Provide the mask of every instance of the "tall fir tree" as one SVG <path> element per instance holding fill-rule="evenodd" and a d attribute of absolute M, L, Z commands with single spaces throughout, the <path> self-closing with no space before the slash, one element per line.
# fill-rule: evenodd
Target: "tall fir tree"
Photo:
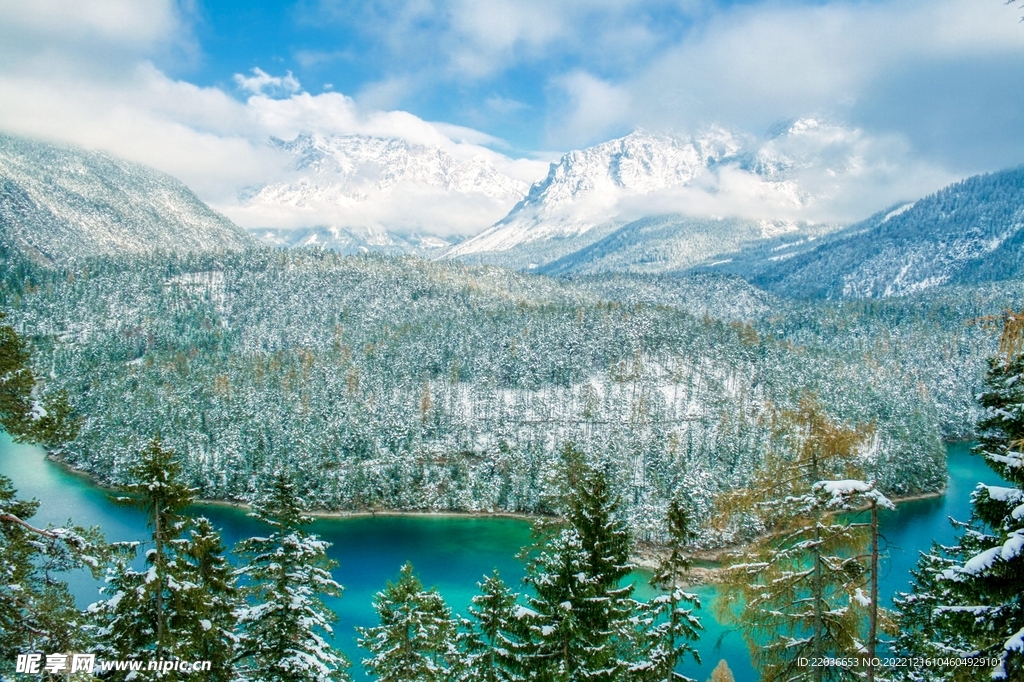
<path fill-rule="evenodd" d="M 0 326 L 0 426 L 17 441 L 38 443 L 49 448 L 56 448 L 75 437 L 79 423 L 74 418 L 65 392 L 59 391 L 44 401 L 35 399 L 34 394 L 40 386 L 31 368 L 31 356 L 26 343 L 13 327 L 5 324 Z M 0 320 L 4 320 L 5 314 L 0 311 Z"/>
<path fill-rule="evenodd" d="M 37 501 L 19 500 L 11 479 L 0 475 L 0 636 L 0 675 L 10 671 L 18 653 L 57 652 L 88 649 L 91 645 L 84 628 L 84 616 L 77 608 L 65 582 L 58 577 L 61 573 L 78 568 L 88 568 L 97 579 L 110 554 L 97 528 L 86 530 L 68 523 L 61 527 L 39 528 L 30 522 L 40 506 Z M 32 398 L 35 381 L 29 366 L 30 356 L 23 340 L 10 325 L 0 325 L 0 426 L 17 440 L 55 445 L 70 433 L 52 427 L 58 422 L 44 418 Z"/>
<path fill-rule="evenodd" d="M 660 563 L 651 580 L 651 585 L 663 591 L 646 605 L 644 612 L 644 623 L 647 630 L 649 668 L 644 676 L 652 680 L 690 680 L 675 669 L 688 653 L 700 664 L 700 656 L 690 643 L 697 639 L 702 628 L 699 620 L 693 613 L 693 608 L 701 607 L 697 596 L 682 589 L 683 582 L 690 568 L 690 562 L 683 550 L 693 539 L 688 508 L 681 495 L 677 493 L 670 501 L 666 516 L 668 535 L 668 553 Z"/>
<path fill-rule="evenodd" d="M 978 485 L 972 496 L 972 519 L 960 525 L 963 531 L 956 546 L 935 548 L 921 558 L 916 570 L 913 593 L 901 595 L 897 605 L 901 611 L 899 644 L 911 654 L 944 657 L 971 657 L 992 662 L 985 672 L 989 679 L 1024 680 L 1024 311 L 1003 315 L 999 357 L 991 359 L 984 389 L 977 399 L 985 411 L 977 427 L 979 444 L 973 449 L 1008 485 Z M 962 665 L 943 670 L 905 673 L 909 679 L 968 679 L 979 670 Z"/>
<path fill-rule="evenodd" d="M 141 543 L 120 543 L 122 553 L 114 568 L 110 569 L 103 592 L 108 598 L 90 606 L 99 654 L 111 659 L 136 660 L 147 663 L 152 660 L 218 660 L 223 666 L 210 672 L 210 679 L 230 679 L 228 661 L 234 645 L 230 631 L 234 618 L 222 612 L 232 608 L 233 588 L 230 579 L 226 579 L 219 538 L 207 520 L 200 519 L 191 539 L 183 537 L 189 522 L 183 511 L 195 498 L 195 492 L 181 481 L 181 466 L 173 452 L 163 446 L 159 438 L 153 438 L 142 452 L 139 461 L 131 472 L 132 482 L 124 487 L 131 496 L 117 498 L 118 503 L 142 508 L 152 531 L 150 547 L 145 550 L 145 571 L 136 571 L 130 566 Z M 144 670 L 140 672 L 113 671 L 114 679 L 186 679 L 190 672 Z M 198 614 L 213 615 L 216 620 L 203 618 Z M 203 627 L 208 619 L 211 628 Z"/>
<path fill-rule="evenodd" d="M 389 581 L 384 589 L 375 596 L 373 605 L 380 621 L 378 626 L 358 629 L 360 646 L 372 655 L 362 661 L 366 671 L 382 682 L 439 682 L 449 679 L 451 665 L 458 658 L 455 646 L 456 625 L 446 604 L 436 589 L 424 589 L 411 564 L 407 563 L 402 566 L 397 581 Z"/>
<path fill-rule="evenodd" d="M 327 557 L 328 543 L 302 529 L 313 520 L 304 514 L 296 485 L 287 474 L 279 472 L 267 497 L 257 506 L 253 516 L 274 528 L 270 536 L 249 538 L 238 543 L 236 553 L 246 562 L 237 572 L 243 581 L 242 594 L 248 604 L 239 611 L 240 635 L 238 665 L 245 675 L 263 682 L 322 682 L 348 680 L 348 662 L 342 654 L 332 648 L 324 637 L 332 633 L 331 624 L 337 617 L 323 601 L 323 597 L 340 597 L 344 588 L 332 578 L 331 571 L 337 564 Z"/>
<path fill-rule="evenodd" d="M 0 678 L 5 672 L 11 673 L 17 654 L 23 653 L 81 651 L 91 648 L 91 642 L 84 629 L 84 616 L 77 608 L 65 582 L 57 578 L 60 574 L 76 568 L 88 567 L 98 579 L 109 553 L 97 529 L 88 530 L 71 526 L 38 528 L 30 522 L 39 505 L 36 501 L 19 500 L 10 480 L 0 475 Z"/>
<path fill-rule="evenodd" d="M 776 430 L 783 444 L 769 453 L 763 466 L 753 474 L 747 487 L 721 497 L 718 522 L 740 523 L 759 534 L 748 549 L 734 556 L 715 604 L 720 619 L 741 629 L 763 680 L 825 680 L 851 678 L 859 674 L 855 666 L 803 666 L 799 660 L 826 657 L 851 657 L 865 653 L 863 645 L 868 606 L 863 590 L 869 572 L 863 560 L 869 537 L 862 525 L 838 519 L 835 514 L 847 508 L 848 495 L 833 495 L 833 491 L 846 491 L 850 482 L 856 490 L 874 490 L 860 479 L 858 461 L 867 433 L 831 422 L 816 401 L 805 397 L 796 411 L 782 413 Z"/>
<path fill-rule="evenodd" d="M 186 598 L 180 609 L 191 613 L 192 619 L 184 622 L 179 649 L 181 657 L 196 661 L 210 661 L 211 667 L 203 676 L 212 682 L 225 682 L 236 679 L 233 668 L 238 639 L 235 632 L 238 618 L 236 612 L 240 605 L 235 570 L 228 560 L 221 536 L 206 517 L 194 518 L 178 560 L 185 562 L 185 577 L 189 584 L 197 586 L 195 592 L 181 594 Z"/>
<path fill-rule="evenodd" d="M 5 324 L 0 326 L 0 426 L 16 439 L 23 438 L 31 433 L 32 409 L 32 390 L 36 382 L 30 367 L 30 355 L 23 340 L 11 326 Z M 5 316 L 0 312 L 0 320 Z"/>
<path fill-rule="evenodd" d="M 638 646 L 637 602 L 632 599 L 633 585 L 619 586 L 633 568 L 629 562 L 630 538 L 617 496 L 613 493 L 606 474 L 587 463 L 582 452 L 572 443 L 563 448 L 561 477 L 565 484 L 558 506 L 565 523 L 545 531 L 546 540 L 528 566 L 525 582 L 534 592 L 527 597 L 529 609 L 523 623 L 529 628 L 529 644 L 521 658 L 529 676 L 540 680 L 560 681 L 628 679 L 635 663 L 644 668 L 643 648 Z"/>

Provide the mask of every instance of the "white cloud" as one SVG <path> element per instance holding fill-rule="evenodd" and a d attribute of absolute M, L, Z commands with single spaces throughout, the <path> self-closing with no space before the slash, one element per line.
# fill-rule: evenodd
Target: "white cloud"
<path fill-rule="evenodd" d="M 226 204 L 220 208 L 229 217 L 241 225 L 287 229 L 324 225 L 338 227 L 380 229 L 402 233 L 429 233 L 446 236 L 458 234 L 464 236 L 476 234 L 505 215 L 511 206 L 482 195 L 454 196 L 440 189 L 401 183 L 386 195 L 375 195 L 369 200 L 341 205 L 335 202 L 306 201 L 300 206 L 275 203 L 254 202 L 243 204 Z"/>
<path fill-rule="evenodd" d="M 700 121 L 720 120 L 749 129 L 760 129 L 779 118 L 822 111 L 841 114 L 870 97 L 872 86 L 895 70 L 940 60 L 982 57 L 997 60 L 1011 54 L 1024 55 L 1024 33 L 999 2 L 981 3 L 971 0 L 896 0 L 876 3 L 779 4 L 735 5 L 712 15 L 649 65 L 619 84 L 633 95 L 632 119 L 641 125 L 689 127 Z M 885 108 L 893 102 L 881 99 L 867 103 L 871 108 Z M 941 84 L 922 82 L 923 89 Z"/>
<path fill-rule="evenodd" d="M 406 112 L 367 110 L 341 93 L 297 93 L 278 99 L 259 93 L 241 103 L 217 88 L 204 88 L 171 79 L 148 63 L 137 65 L 130 79 L 107 84 L 19 78 L 0 73 L 0 100 L 17 104 L 0 109 L 0 130 L 105 150 L 118 156 L 150 165 L 180 178 L 208 202 L 251 226 L 263 225 L 257 210 L 240 210 L 234 196 L 244 186 L 278 181 L 289 177 L 291 160 L 266 144 L 270 136 L 291 139 L 301 132 L 315 132 L 325 135 L 358 134 L 406 140 L 414 144 L 443 148 L 459 161 L 482 156 L 506 174 L 529 183 L 546 173 L 546 162 L 512 159 L 480 145 L 495 139 L 470 129 L 428 122 Z M 445 229 L 440 209 L 432 213 L 412 203 L 388 200 L 389 208 L 366 206 L 351 214 L 351 220 L 395 218 L 397 225 L 430 219 L 438 229 Z M 463 230 L 465 220 L 476 218 L 480 230 L 494 220 L 494 207 L 489 205 L 457 217 L 448 212 L 450 226 Z M 338 220 L 337 211 L 324 207 L 304 213 L 313 225 Z M 424 203 L 438 204 L 436 197 L 423 196 Z M 403 210 L 409 214 L 409 220 L 396 218 Z"/>
<path fill-rule="evenodd" d="M 63 0 L 0 0 L 1 30 L 7 39 L 18 35 L 36 41 L 57 38 L 66 46 L 76 43 L 101 41 L 107 44 L 129 45 L 138 48 L 147 48 L 159 43 L 181 38 L 182 20 L 174 0 L 77 0 L 70 2 Z"/>
<path fill-rule="evenodd" d="M 557 78 L 554 84 L 564 95 L 567 100 L 548 129 L 548 138 L 564 146 L 577 147 L 602 141 L 625 127 L 627 132 L 630 127 L 631 94 L 624 89 L 580 70 Z"/>
<path fill-rule="evenodd" d="M 291 71 L 287 72 L 285 76 L 272 76 L 257 67 L 251 69 L 252 77 L 234 73 L 233 80 L 239 88 L 253 94 L 265 95 L 286 94 L 291 94 L 301 90 L 301 84 L 293 75 Z"/>
<path fill-rule="evenodd" d="M 486 80 L 525 64 L 542 65 L 557 55 L 606 64 L 614 70 L 631 61 L 642 60 L 662 41 L 671 28 L 660 26 L 651 13 L 669 6 L 686 15 L 703 1 L 687 2 L 628 0 L 398 0 L 390 2 L 349 3 L 343 0 L 320 0 L 308 22 L 330 21 L 347 26 L 358 26 L 362 34 L 375 36 L 385 48 L 384 58 L 392 60 L 393 71 L 430 81 L 431 86 L 441 82 Z"/>
<path fill-rule="evenodd" d="M 194 58 L 196 48 L 188 12 L 171 0 L 0 0 L 0 129 L 97 148 L 160 168 L 181 178 L 207 200 L 226 207 L 240 186 L 283 178 L 287 162 L 265 143 L 270 135 L 290 139 L 302 131 L 399 137 L 417 144 L 443 147 L 459 161 L 482 155 L 504 173 L 528 182 L 544 177 L 551 152 L 537 152 L 532 159 L 511 159 L 500 153 L 502 142 L 479 130 L 423 119 L 395 108 L 436 87 L 473 86 L 484 93 L 461 120 L 509 122 L 515 115 L 536 117 L 546 104 L 519 81 L 507 88 L 506 74 L 526 64 L 537 88 L 548 96 L 544 144 L 562 149 L 594 143 L 638 126 L 688 132 L 709 121 L 758 133 L 780 118 L 820 113 L 858 125 L 864 166 L 815 208 L 821 215 L 859 217 L 885 199 L 913 198 L 966 171 L 988 170 L 1024 159 L 1024 91 L 1017 86 L 1024 67 L 1024 33 L 1015 8 L 978 0 L 774 1 L 717 6 L 707 1 L 511 0 L 411 0 L 368 5 L 336 1 L 332 10 L 378 36 L 387 49 L 375 83 L 365 84 L 355 95 L 303 93 L 297 76 L 256 70 L 236 76 L 236 85 L 251 96 L 242 102 L 220 89 L 172 78 L 152 63 Z M 768 206 L 778 199 L 725 174 L 712 186 L 692 190 L 684 199 L 664 198 L 665 204 L 719 207 L 727 195 L 742 206 Z M 296 53 L 300 68 L 353 57 L 345 51 Z M 675 16 L 676 23 L 655 21 L 662 10 Z"/>

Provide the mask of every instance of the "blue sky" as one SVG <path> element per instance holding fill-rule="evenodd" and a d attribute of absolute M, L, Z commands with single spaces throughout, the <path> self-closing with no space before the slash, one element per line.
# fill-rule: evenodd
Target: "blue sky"
<path fill-rule="evenodd" d="M 838 123 L 887 152 L 881 162 L 906 182 L 897 192 L 913 198 L 959 176 L 1024 163 L 1024 9 L 996 0 L 447 0 L 241 2 L 236 0 L 0 0 L 0 130 L 100 148 L 174 173 L 214 204 L 279 171 L 265 149 L 269 135 L 289 138 L 302 131 L 393 136 L 444 147 L 457 156 L 486 155 L 503 171 L 530 183 L 562 152 L 621 136 L 637 127 L 683 134 L 714 124 L 757 136 L 780 120 L 810 115 Z"/>
<path fill-rule="evenodd" d="M 523 3 L 335 3 L 326 2 L 266 3 L 255 8 L 251 3 L 230 1 L 201 3 L 192 10 L 193 30 L 201 50 L 197 59 L 170 72 L 203 85 L 232 89 L 235 74 L 259 69 L 265 73 L 292 74 L 309 93 L 343 92 L 374 108 L 410 110 L 420 117 L 483 130 L 505 142 L 511 152 L 526 153 L 560 144 L 546 118 L 569 102 L 560 81 L 580 72 L 605 81 L 628 78 L 638 67 L 680 40 L 697 22 L 684 3 L 577 3 L 549 13 L 550 5 Z M 623 120 L 610 134 L 627 133 L 632 126 Z"/>
<path fill-rule="evenodd" d="M 279 77 L 291 72 L 307 93 L 342 92 L 371 108 L 407 110 L 424 119 L 474 128 L 503 140 L 512 154 L 585 145 L 625 133 L 638 125 L 685 127 L 714 122 L 753 128 L 755 134 L 778 118 L 808 115 L 827 115 L 911 136 L 922 151 L 969 163 L 970 149 L 954 148 L 945 131 L 958 127 L 971 138 L 972 153 L 990 155 L 996 164 L 1013 163 L 1024 151 L 1018 139 L 1008 148 L 1004 139 L 984 150 L 987 137 L 998 137 L 998 129 L 1021 124 L 1024 27 L 1016 25 L 1018 11 L 997 0 L 959 2 L 705 2 L 698 0 L 647 2 L 531 2 L 430 1 L 364 2 L 321 0 L 267 3 L 206 0 L 185 11 L 198 50 L 192 63 L 167 70 L 173 76 L 231 91 L 235 75 L 257 68 Z M 789 103 L 735 93 L 732 98 L 710 93 L 718 76 L 723 88 L 796 90 Z M 655 98 L 660 89 L 665 99 L 644 111 L 643 97 Z M 632 111 L 614 96 L 638 103 Z M 815 78 L 827 79 L 836 87 L 820 87 Z M 575 116 L 575 129 L 568 129 L 563 119 Z M 722 55 L 723 43 L 740 49 Z M 692 72 L 697 62 L 707 76 Z M 642 81 L 663 78 L 661 86 Z"/>

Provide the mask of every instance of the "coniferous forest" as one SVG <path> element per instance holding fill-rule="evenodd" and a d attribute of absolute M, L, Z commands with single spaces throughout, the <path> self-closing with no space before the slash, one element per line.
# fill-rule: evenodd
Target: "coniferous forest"
<path fill-rule="evenodd" d="M 941 439 L 968 436 L 979 413 L 973 402 L 995 340 L 974 320 L 1010 305 L 1007 287 L 952 288 L 904 299 L 842 303 L 763 302 L 742 280 L 712 277 L 701 282 L 606 278 L 566 282 L 490 268 L 381 257 L 342 257 L 330 252 L 262 250 L 221 256 L 93 260 L 73 268 L 11 270 L 7 302 L 12 327 L 32 342 L 41 395 L 64 395 L 80 428 L 58 453 L 63 460 L 113 486 L 130 483 L 129 466 L 145 443 L 158 434 L 182 459 L 184 480 L 206 498 L 251 501 L 281 469 L 297 477 L 315 510 L 375 509 L 546 512 L 543 493 L 561 444 L 572 441 L 608 465 L 638 538 L 657 539 L 667 502 L 678 487 L 690 489 L 703 543 L 718 544 L 703 524 L 718 493 L 744 484 L 772 446 L 772 420 L 813 395 L 836 420 L 873 431 L 867 470 L 889 494 L 902 495 L 939 490 L 945 477 Z"/>
<path fill-rule="evenodd" d="M 901 298 L 850 302 L 783 301 L 730 277 L 609 276 L 563 280 L 416 259 L 262 249 L 232 254 L 91 259 L 62 268 L 42 268 L 10 256 L 4 274 L 2 416 L 6 431 L 91 474 L 146 514 L 152 534 L 136 543 L 106 544 L 97 529 L 33 527 L 34 506 L 5 481 L 0 502 L 4 584 L 19 586 L 0 597 L 4 666 L 26 651 L 89 649 L 108 660 L 211 660 L 210 680 L 345 680 L 353 663 L 379 680 L 672 680 L 702 633 L 697 598 L 685 591 L 692 552 L 742 543 L 743 551 L 724 560 L 715 612 L 746 636 L 762 679 L 977 679 L 1015 679 L 1022 671 L 1020 487 L 978 489 L 958 547 L 937 547 L 920 562 L 914 588 L 889 609 L 878 600 L 879 542 L 877 525 L 849 512 L 890 508 L 894 497 L 941 490 L 946 477 L 942 439 L 978 437 L 978 452 L 1007 480 L 1018 485 L 1020 318 L 1000 313 L 1020 297 L 1015 284 L 950 287 Z M 357 634 L 366 658 L 350 662 L 330 645 L 332 614 L 322 599 L 341 594 L 324 542 L 304 529 L 315 511 L 402 510 L 528 513 L 537 519 L 524 585 L 507 585 L 498 574 L 483 578 L 467 618 L 458 615 L 406 565 L 373 602 L 381 623 Z M 245 501 L 273 531 L 227 549 L 209 521 L 182 514 L 199 497 Z M 638 600 L 627 580 L 639 543 L 660 547 L 654 599 Z M 107 577 L 102 597 L 85 611 L 76 607 L 59 575 L 76 566 Z M 894 655 L 971 659 L 977 666 L 887 668 L 872 659 Z M 143 679 L 138 672 L 111 671 L 108 679 Z M 154 679 L 186 678 L 180 671 L 146 673 Z M 843 662 L 814 669 L 806 659 Z M 725 665 L 711 679 L 730 679 Z"/>

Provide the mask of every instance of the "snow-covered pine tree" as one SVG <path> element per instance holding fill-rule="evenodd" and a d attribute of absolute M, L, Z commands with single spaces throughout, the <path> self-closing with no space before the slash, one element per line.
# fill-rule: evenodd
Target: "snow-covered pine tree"
<path fill-rule="evenodd" d="M 30 354 L 23 339 L 10 325 L 0 325 L 0 426 L 17 441 L 38 443 L 51 448 L 55 448 L 74 438 L 77 432 L 78 424 L 72 416 L 66 393 L 60 390 L 46 400 L 33 398 L 33 392 L 38 386 L 30 365 Z M 0 312 L 0 320 L 4 319 L 6 313 Z"/>
<path fill-rule="evenodd" d="M 381 625 L 359 629 L 359 646 L 372 654 L 361 661 L 368 672 L 382 682 L 438 682 L 449 679 L 450 663 L 458 657 L 455 648 L 456 623 L 452 620 L 450 610 L 436 589 L 424 589 L 410 562 L 402 565 L 397 582 L 388 581 L 386 587 L 375 596 L 373 604 Z"/>
<path fill-rule="evenodd" d="M 570 443 L 563 447 L 560 477 L 565 485 L 558 506 L 565 523 L 547 531 L 547 540 L 528 566 L 525 581 L 535 594 L 526 597 L 530 608 L 523 619 L 531 638 L 522 658 L 528 676 L 561 681 L 629 679 L 629 672 L 646 652 L 638 644 L 640 636 L 636 615 L 639 605 L 632 599 L 633 585 L 619 586 L 632 568 L 629 562 L 630 537 L 618 498 L 612 491 L 607 475 L 587 463 L 583 453 Z"/>
<path fill-rule="evenodd" d="M 987 658 L 995 663 L 985 673 L 989 679 L 1024 680 L 1024 379 L 1024 312 L 1005 314 L 1002 319 L 1001 355 L 991 360 L 980 402 L 985 411 L 977 429 L 979 443 L 974 450 L 1009 486 L 979 485 L 972 495 L 972 520 L 964 525 L 958 546 L 936 548 L 918 562 L 913 593 L 901 595 L 898 605 L 901 611 L 899 643 L 910 653 L 930 656 Z M 967 679 L 979 672 L 977 668 L 962 666 L 907 675 L 908 679 Z"/>
<path fill-rule="evenodd" d="M 516 615 L 519 610 L 517 606 L 518 594 L 512 592 L 500 577 L 496 569 L 490 576 L 486 576 L 478 585 L 480 593 L 473 597 L 469 607 L 470 619 L 463 619 L 457 639 L 460 651 L 456 677 L 459 682 L 510 682 L 521 679 L 516 655 L 523 646 L 524 632 Z"/>
<path fill-rule="evenodd" d="M 181 481 L 181 467 L 173 452 L 163 446 L 156 436 L 148 444 L 130 473 L 133 482 L 123 487 L 132 497 L 115 498 L 118 503 L 142 508 L 152 531 L 152 546 L 146 550 L 146 571 L 135 571 L 130 564 L 140 543 L 119 543 L 123 551 L 115 566 L 108 571 L 107 585 L 101 591 L 110 598 L 90 606 L 98 652 L 111 659 L 140 660 L 195 660 L 196 651 L 191 633 L 195 625 L 194 614 L 204 603 L 219 596 L 208 592 L 214 585 L 199 585 L 187 559 L 188 540 L 181 538 L 189 521 L 181 512 L 195 499 L 194 491 Z M 173 671 L 143 671 L 142 673 L 114 672 L 115 678 L 173 680 L 187 675 Z"/>
<path fill-rule="evenodd" d="M 877 490 L 874 483 L 855 479 L 817 481 L 811 489 L 816 503 L 830 514 L 842 514 L 847 517 L 845 522 L 850 529 L 858 529 L 867 535 L 868 550 L 866 554 L 846 558 L 846 568 L 852 575 L 867 570 L 866 580 L 861 580 L 861 584 L 851 583 L 853 600 L 867 612 L 867 631 L 857 652 L 865 662 L 861 667 L 866 682 L 874 682 L 879 667 L 874 664 L 878 657 L 879 631 L 884 619 L 888 624 L 890 614 L 879 607 L 880 534 L 879 525 L 879 510 L 895 510 L 895 504 Z M 866 509 L 870 516 L 867 522 L 855 522 L 849 515 Z"/>
<path fill-rule="evenodd" d="M 862 561 L 868 538 L 863 527 L 836 519 L 827 479 L 852 479 L 866 488 L 870 486 L 857 479 L 859 451 L 865 441 L 865 431 L 831 422 L 814 399 L 804 398 L 796 411 L 782 413 L 776 430 L 785 444 L 772 450 L 744 489 L 721 496 L 718 523 L 739 522 L 759 534 L 748 549 L 733 556 L 715 606 L 721 621 L 737 626 L 743 633 L 763 680 L 837 680 L 855 674 L 853 669 L 840 666 L 800 666 L 799 659 L 863 654 L 864 628 L 868 616 L 862 590 L 868 572 Z"/>
<path fill-rule="evenodd" d="M 227 560 L 221 536 L 206 517 L 194 519 L 186 541 L 182 546 L 179 561 L 185 562 L 185 579 L 197 588 L 193 593 L 180 593 L 187 601 L 181 604 L 181 610 L 191 614 L 191 621 L 184 621 L 179 652 L 194 661 L 211 661 L 211 669 L 203 674 L 210 682 L 224 682 L 237 679 L 233 669 L 237 637 L 235 633 L 239 600 L 234 567 Z"/>
<path fill-rule="evenodd" d="M 30 433 L 32 418 L 32 400 L 31 391 L 36 383 L 30 367 L 30 355 L 23 341 L 11 325 L 0 325 L 0 426 L 15 439 L 23 438 Z M 0 313 L 0 321 L 6 314 Z"/>
<path fill-rule="evenodd" d="M 237 612 L 241 629 L 237 660 L 244 675 L 262 682 L 322 682 L 348 680 L 348 661 L 325 640 L 324 635 L 330 635 L 335 615 L 322 601 L 323 596 L 340 597 L 343 588 L 330 575 L 335 563 L 325 554 L 329 544 L 302 529 L 313 520 L 302 513 L 301 501 L 295 484 L 287 474 L 278 473 L 266 498 L 257 504 L 253 516 L 274 528 L 270 536 L 246 538 L 236 546 L 236 554 L 246 562 L 236 571 L 244 585 L 241 592 L 248 604 Z"/>
<path fill-rule="evenodd" d="M 648 650 L 646 658 L 648 667 L 642 671 L 637 671 L 638 676 L 642 673 L 643 679 L 658 680 L 691 680 L 675 670 L 677 666 L 688 653 L 700 664 L 700 656 L 690 643 L 697 639 L 702 628 L 699 620 L 692 612 L 694 607 L 699 608 L 700 604 L 696 595 L 684 591 L 681 586 L 690 567 L 690 562 L 682 549 L 693 541 L 688 509 L 681 494 L 677 493 L 670 501 L 666 516 L 669 552 L 660 563 L 651 580 L 651 585 L 665 592 L 650 600 L 643 610 Z"/>
<path fill-rule="evenodd" d="M 84 616 L 76 607 L 65 582 L 58 579 L 60 573 L 85 566 L 98 578 L 109 553 L 97 529 L 87 530 L 71 526 L 39 528 L 31 524 L 30 520 L 38 508 L 38 502 L 17 499 L 11 480 L 0 475 L 0 678 L 5 673 L 12 673 L 17 654 L 45 651 L 58 652 L 90 649 L 91 642 L 83 629 Z"/>

